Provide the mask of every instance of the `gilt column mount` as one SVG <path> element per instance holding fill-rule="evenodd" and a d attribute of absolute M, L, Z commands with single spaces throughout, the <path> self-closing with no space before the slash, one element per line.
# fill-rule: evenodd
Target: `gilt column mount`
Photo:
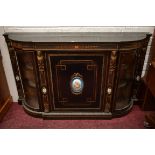
<path fill-rule="evenodd" d="M 40 88 L 41 99 L 43 104 L 44 110 L 44 112 L 49 112 L 49 106 L 48 91 L 46 78 L 45 69 L 45 58 L 44 58 L 45 56 L 43 52 L 41 51 L 37 51 L 37 61 L 39 72 Z"/>

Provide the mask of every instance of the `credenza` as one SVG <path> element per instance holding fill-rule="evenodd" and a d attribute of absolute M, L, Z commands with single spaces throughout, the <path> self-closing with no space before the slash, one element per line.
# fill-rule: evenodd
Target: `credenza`
<path fill-rule="evenodd" d="M 33 116 L 52 119 L 97 119 L 118 117 L 128 113 L 131 109 L 138 89 L 148 42 L 151 35 L 149 34 L 136 32 L 55 32 L 46 32 L 32 33 L 6 33 L 4 34 L 8 47 L 13 69 L 19 96 L 19 101 L 23 106 L 24 110 L 29 114 Z"/>

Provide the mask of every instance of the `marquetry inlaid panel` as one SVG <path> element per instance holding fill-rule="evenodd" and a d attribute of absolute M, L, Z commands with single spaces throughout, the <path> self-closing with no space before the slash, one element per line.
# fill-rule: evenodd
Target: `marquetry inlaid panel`
<path fill-rule="evenodd" d="M 102 90 L 103 92 L 102 84 L 105 79 L 103 76 L 105 76 L 104 61 L 106 61 L 106 56 L 102 55 L 103 56 L 92 56 L 88 55 L 80 56 L 69 55 L 63 56 L 61 54 L 56 56 L 56 55 L 49 54 L 49 60 L 51 68 L 50 70 L 53 87 L 52 91 L 53 93 L 54 99 L 54 103 L 53 105 L 54 109 L 59 109 L 57 110 L 66 109 L 66 110 L 73 109 L 88 110 L 88 109 L 93 108 L 98 110 L 101 109 L 102 104 Z M 80 88 L 81 86 L 82 90 L 80 91 L 74 92 L 72 88 L 72 83 L 71 83 L 73 79 L 76 79 L 75 83 L 76 82 L 74 87 Z"/>

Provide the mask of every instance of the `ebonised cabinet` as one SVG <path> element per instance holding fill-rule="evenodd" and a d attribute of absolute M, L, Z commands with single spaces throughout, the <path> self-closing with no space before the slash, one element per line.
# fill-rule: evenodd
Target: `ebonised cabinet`
<path fill-rule="evenodd" d="M 147 46 L 150 36 L 150 34 L 142 33 L 111 33 L 88 32 L 72 33 L 58 32 L 56 33 L 12 33 L 4 34 L 9 50 L 11 60 L 16 81 L 19 97 L 19 102 L 21 102 L 26 112 L 34 116 L 46 118 L 83 118 L 91 119 L 94 118 L 110 118 L 126 114 L 131 109 L 133 104 L 132 99 L 136 97 L 137 89 L 141 75 L 143 65 Z"/>

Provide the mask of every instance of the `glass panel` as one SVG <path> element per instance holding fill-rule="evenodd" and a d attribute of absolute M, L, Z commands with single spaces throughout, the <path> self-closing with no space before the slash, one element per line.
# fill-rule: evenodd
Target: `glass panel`
<path fill-rule="evenodd" d="M 135 63 L 135 58 L 136 58 L 134 50 L 129 52 L 121 53 L 119 58 L 118 81 L 117 89 L 116 94 L 116 110 L 122 109 L 129 105 L 131 93 L 132 85 L 134 77 Z"/>
<path fill-rule="evenodd" d="M 22 79 L 23 86 L 24 90 L 25 98 L 27 105 L 34 109 L 39 109 L 38 96 L 37 92 L 37 88 L 35 72 L 34 66 L 35 68 L 34 57 L 33 52 L 27 52 L 23 53 L 19 52 L 17 54 L 19 65 L 21 75 Z"/>

